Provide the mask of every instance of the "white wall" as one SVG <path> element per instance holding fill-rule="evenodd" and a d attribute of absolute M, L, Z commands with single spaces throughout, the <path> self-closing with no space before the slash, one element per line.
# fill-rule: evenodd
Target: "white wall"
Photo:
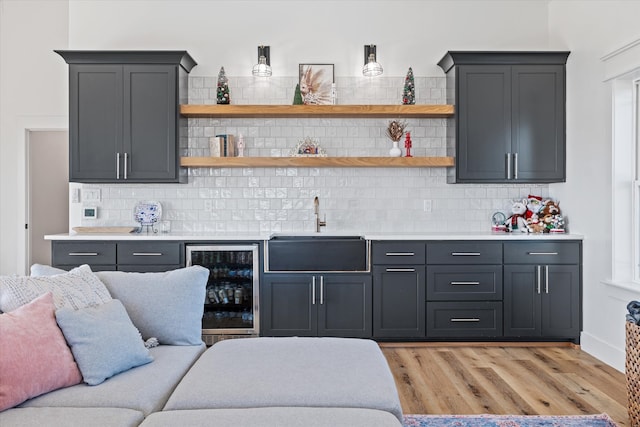
<path fill-rule="evenodd" d="M 68 37 L 68 2 L 59 0 L 0 0 L 0 203 L 0 274 L 24 272 L 26 253 L 25 164 L 26 129 L 67 129 L 67 75 L 66 64 L 51 50 L 66 48 Z"/>
<path fill-rule="evenodd" d="M 581 342 L 583 349 L 620 370 L 624 370 L 624 317 L 627 303 L 633 299 L 640 299 L 640 290 L 632 291 L 606 285 L 601 281 L 611 278 L 611 196 L 612 192 L 611 167 L 611 129 L 612 101 L 611 84 L 604 82 L 604 66 L 601 60 L 603 56 L 639 38 L 638 18 L 640 14 L 640 1 L 588 1 L 556 0 L 550 3 L 549 12 L 550 42 L 555 45 L 565 45 L 572 51 L 567 69 L 567 184 L 550 185 L 550 194 L 561 200 L 563 209 L 574 213 L 570 225 L 573 230 L 579 230 L 585 235 L 583 261 L 584 306 L 584 330 Z"/>
<path fill-rule="evenodd" d="M 584 281 L 585 323 L 584 348 L 620 369 L 624 345 L 621 326 L 621 303 L 631 295 L 614 295 L 599 282 L 610 275 L 610 215 L 607 204 L 610 199 L 610 100 L 608 86 L 602 82 L 601 56 L 639 37 L 637 23 L 640 1 L 525 0 L 521 1 L 432 0 L 361 1 L 357 0 L 247 1 L 237 0 L 105 1 L 22 1 L 0 0 L 1 13 L 0 88 L 0 274 L 23 272 L 24 220 L 24 129 L 36 125 L 54 126 L 66 120 L 66 64 L 50 51 L 55 48 L 90 49 L 187 49 L 199 63 L 191 75 L 213 76 L 223 64 L 230 75 L 245 76 L 255 61 L 257 44 L 270 44 L 274 76 L 294 76 L 299 62 L 334 62 L 337 76 L 358 76 L 362 65 L 364 44 L 377 43 L 379 58 L 388 76 L 402 76 L 410 64 L 417 76 L 442 76 L 436 63 L 447 50 L 507 50 L 566 49 L 573 51 L 568 62 L 567 183 L 551 185 L 552 195 L 560 199 L 564 210 L 572 212 L 571 230 L 585 235 Z"/>

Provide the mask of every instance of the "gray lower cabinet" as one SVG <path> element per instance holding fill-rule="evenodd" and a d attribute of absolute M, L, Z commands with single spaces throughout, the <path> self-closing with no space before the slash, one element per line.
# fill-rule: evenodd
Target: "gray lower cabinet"
<path fill-rule="evenodd" d="M 420 339 L 425 337 L 425 242 L 395 241 L 374 241 L 372 245 L 373 281 L 373 337 L 383 339 L 406 338 Z"/>
<path fill-rule="evenodd" d="M 455 183 L 504 183 L 565 182 L 565 65 L 569 52 L 448 52 L 439 64 L 447 74 L 447 87 L 456 98 L 447 101 L 455 103 L 456 115 L 456 168 Z"/>
<path fill-rule="evenodd" d="M 503 332 L 503 311 L 502 242 L 453 241 L 451 242 L 427 242 L 427 249 L 426 338 L 467 339 L 502 337 Z"/>
<path fill-rule="evenodd" d="M 555 243 L 505 243 L 504 290 L 504 337 L 523 337 L 570 340 L 578 344 L 581 328 L 581 244 L 576 242 L 559 242 Z"/>
<path fill-rule="evenodd" d="M 181 117 L 178 110 L 181 103 L 186 103 L 188 80 L 187 74 L 196 63 L 185 51 L 123 52 L 77 51 L 57 51 L 69 65 L 69 92 L 70 182 L 144 183 L 149 182 L 180 182 L 186 176 L 180 173 L 179 145 L 181 138 L 186 141 L 186 119 Z"/>
<path fill-rule="evenodd" d="M 80 242 L 58 241 L 52 241 L 52 266 L 68 270 L 83 264 L 88 264 L 93 271 L 105 271 L 114 270 L 134 272 L 150 272 L 167 271 L 184 267 L 184 246 L 181 242 L 131 241 L 116 242 L 112 241 L 84 241 Z"/>
<path fill-rule="evenodd" d="M 297 274 L 293 273 L 277 274 L 266 273 L 261 284 L 261 336 L 321 336 L 371 338 L 372 332 L 371 311 L 372 299 L 371 275 L 366 274 L 335 273 L 321 274 Z"/>

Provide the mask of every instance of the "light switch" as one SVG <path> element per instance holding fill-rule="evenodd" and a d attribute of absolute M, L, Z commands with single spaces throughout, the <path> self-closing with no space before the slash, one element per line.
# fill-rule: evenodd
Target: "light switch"
<path fill-rule="evenodd" d="M 83 200 L 86 202 L 100 202 L 101 200 L 101 190 L 99 189 L 84 189 L 82 190 L 83 196 Z"/>

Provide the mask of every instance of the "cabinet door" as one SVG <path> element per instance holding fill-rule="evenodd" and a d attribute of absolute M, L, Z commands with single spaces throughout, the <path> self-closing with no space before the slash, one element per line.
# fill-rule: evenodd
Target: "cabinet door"
<path fill-rule="evenodd" d="M 545 271 L 544 286 L 542 290 L 541 318 L 542 324 L 542 333 L 543 337 L 566 338 L 572 338 L 578 341 L 581 328 L 580 295 L 580 271 L 578 266 L 574 265 L 544 265 Z"/>
<path fill-rule="evenodd" d="M 334 275 L 319 275 L 315 284 L 319 287 L 316 303 L 318 320 L 318 336 L 371 338 L 372 333 L 372 281 L 369 275 L 340 274 Z"/>
<path fill-rule="evenodd" d="M 540 311 L 541 313 L 541 300 L 539 290 L 542 286 L 542 278 L 538 273 L 538 265 L 504 265 L 504 287 L 503 291 L 504 297 L 503 303 L 504 313 L 504 337 L 527 337 L 540 336 L 542 329 Z"/>
<path fill-rule="evenodd" d="M 373 333 L 376 338 L 425 338 L 425 292 L 425 266 L 374 266 L 373 271 Z"/>
<path fill-rule="evenodd" d="M 316 336 L 317 325 L 312 276 L 308 275 L 280 274 L 265 274 L 261 287 L 261 316 L 262 328 L 261 335 L 268 336 Z"/>
<path fill-rule="evenodd" d="M 554 182 L 565 181 L 565 94 L 564 67 L 560 65 L 519 65 L 512 67 L 512 131 L 513 152 L 517 154 L 517 181 L 536 182 Z"/>
<path fill-rule="evenodd" d="M 123 167 L 126 172 L 126 180 L 130 182 L 178 181 L 178 158 L 176 137 L 177 108 L 176 67 L 165 65 L 125 65 L 124 70 L 124 125 L 123 144 L 126 161 L 123 157 Z"/>
<path fill-rule="evenodd" d="M 507 180 L 507 153 L 511 153 L 511 68 L 507 66 L 482 66 L 459 66 L 457 72 L 456 105 L 457 135 L 456 178 L 457 182 L 502 182 Z"/>
<path fill-rule="evenodd" d="M 70 88 L 69 113 L 70 145 L 70 181 L 88 182 L 115 181 L 117 177 L 117 152 L 122 154 L 122 131 L 123 81 L 122 66 L 114 65 L 70 65 Z"/>

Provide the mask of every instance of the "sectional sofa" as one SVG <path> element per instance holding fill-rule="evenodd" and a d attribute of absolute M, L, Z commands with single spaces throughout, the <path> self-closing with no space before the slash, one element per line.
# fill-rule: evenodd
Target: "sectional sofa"
<path fill-rule="evenodd" d="M 91 272 L 87 265 L 68 272 L 36 264 L 30 277 L 0 277 L 0 335 L 0 409 L 12 392 L 7 383 L 14 380 L 19 386 L 28 382 L 16 373 L 24 360 L 36 355 L 56 352 L 54 344 L 22 337 L 23 342 L 44 345 L 43 349 L 31 349 L 19 360 L 11 359 L 9 336 L 16 337 L 7 321 L 21 322 L 22 313 L 38 305 L 52 304 L 56 321 L 81 375 L 66 381 L 74 384 L 41 393 L 38 381 L 32 396 L 0 412 L 0 426 L 140 426 L 145 427 L 184 426 L 402 426 L 402 412 L 393 378 L 385 359 L 375 342 L 368 340 L 337 338 L 247 338 L 221 341 L 207 349 L 201 341 L 201 320 L 208 270 L 197 266 L 161 273 Z M 38 371 L 44 380 L 64 362 L 38 362 L 35 356 L 28 372 Z M 56 335 L 53 329 L 46 337 Z"/>

